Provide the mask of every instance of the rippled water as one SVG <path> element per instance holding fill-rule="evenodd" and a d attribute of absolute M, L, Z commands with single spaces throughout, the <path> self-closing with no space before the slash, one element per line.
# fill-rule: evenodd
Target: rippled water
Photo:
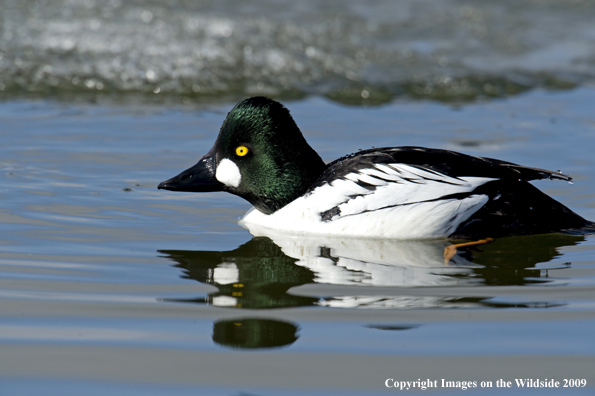
<path fill-rule="evenodd" d="M 244 391 L 255 394 L 374 394 L 384 391 L 387 378 L 414 380 L 419 378 L 482 381 L 522 378 L 588 378 L 589 388 L 572 390 L 578 395 L 592 390 L 595 352 L 591 340 L 594 329 L 595 240 L 588 236 L 553 235 L 504 238 L 472 251 L 462 251 L 446 264 L 442 256 L 446 241 L 421 242 L 289 239 L 279 235 L 254 238 L 236 222 L 250 206 L 239 198 L 221 193 L 188 194 L 157 191 L 156 184 L 192 163 L 210 148 L 220 123 L 232 104 L 195 108 L 76 105 L 50 101 L 13 101 L 0 104 L 2 167 L 0 262 L 0 389 L 3 394 L 44 394 L 117 393 L 237 395 Z M 316 97 L 287 103 L 312 145 L 328 160 L 369 145 L 425 145 L 447 148 L 555 169 L 559 168 L 575 177 L 575 183 L 544 181 L 537 185 L 587 218 L 595 218 L 592 148 L 595 124 L 591 110 L 595 89 L 586 88 L 565 92 L 536 91 L 513 99 L 454 107 L 426 102 L 399 102 L 375 108 L 351 108 Z"/>
<path fill-rule="evenodd" d="M 584 1 L 478 2 L 461 1 L 341 2 L 230 2 L 76 1 L 3 1 L 0 9 L 0 395 L 132 395 L 304 395 L 373 395 L 388 392 L 386 380 L 477 381 L 467 393 L 537 395 L 548 389 L 496 389 L 498 379 L 586 379 L 586 388 L 556 389 L 549 393 L 583 395 L 593 393 L 595 358 L 595 237 L 558 234 L 503 238 L 444 260 L 445 241 L 394 241 L 294 238 L 273 234 L 255 237 L 236 223 L 250 204 L 225 193 L 190 194 L 156 190 L 156 185 L 189 166 L 209 150 L 225 116 L 238 98 L 260 93 L 283 99 L 307 138 L 326 162 L 366 147 L 413 145 L 450 149 L 564 172 L 574 177 L 574 182 L 540 181 L 534 184 L 588 219 L 595 220 L 595 118 L 593 2 Z M 441 387 L 426 392 L 451 394 L 452 389 Z M 493 389 L 480 389 L 482 381 L 492 381 Z"/>

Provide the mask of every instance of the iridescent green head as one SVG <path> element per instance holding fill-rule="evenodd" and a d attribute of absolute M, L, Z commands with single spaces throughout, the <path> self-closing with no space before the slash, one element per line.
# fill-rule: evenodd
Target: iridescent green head
<path fill-rule="evenodd" d="M 235 106 L 226 117 L 213 147 L 197 164 L 175 177 L 160 184 L 159 188 L 177 191 L 203 192 L 208 191 L 227 191 L 242 197 L 250 202 L 261 212 L 269 214 L 281 208 L 306 192 L 320 175 L 325 167 L 324 163 L 317 153 L 309 146 L 287 109 L 279 103 L 264 97 L 254 97 L 242 101 Z"/>

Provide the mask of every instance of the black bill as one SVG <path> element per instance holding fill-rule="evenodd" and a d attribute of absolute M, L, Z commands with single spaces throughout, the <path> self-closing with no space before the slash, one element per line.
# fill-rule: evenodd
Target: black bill
<path fill-rule="evenodd" d="M 218 181 L 215 176 L 215 171 L 216 165 L 215 160 L 215 156 L 207 154 L 195 165 L 176 176 L 159 184 L 157 189 L 163 189 L 173 191 L 200 192 L 224 191 L 225 185 Z"/>

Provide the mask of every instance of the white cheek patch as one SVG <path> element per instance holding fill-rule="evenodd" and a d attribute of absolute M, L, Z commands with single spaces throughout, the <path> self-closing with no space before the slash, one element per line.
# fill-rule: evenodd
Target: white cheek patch
<path fill-rule="evenodd" d="M 215 176 L 218 181 L 230 187 L 238 187 L 241 181 L 241 174 L 239 169 L 236 164 L 232 161 L 224 157 L 219 163 L 216 170 Z"/>

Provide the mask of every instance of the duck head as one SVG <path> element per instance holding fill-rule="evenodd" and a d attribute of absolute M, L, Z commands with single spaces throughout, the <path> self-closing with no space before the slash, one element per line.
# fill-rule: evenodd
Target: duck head
<path fill-rule="evenodd" d="M 321 158 L 308 144 L 287 109 L 281 104 L 265 97 L 252 97 L 237 104 L 229 113 L 224 121 L 217 138 L 211 150 L 193 166 L 174 177 L 159 184 L 158 188 L 174 191 L 203 192 L 226 191 L 244 198 L 260 211 L 266 214 L 272 213 L 304 194 L 322 173 L 325 165 Z"/>

